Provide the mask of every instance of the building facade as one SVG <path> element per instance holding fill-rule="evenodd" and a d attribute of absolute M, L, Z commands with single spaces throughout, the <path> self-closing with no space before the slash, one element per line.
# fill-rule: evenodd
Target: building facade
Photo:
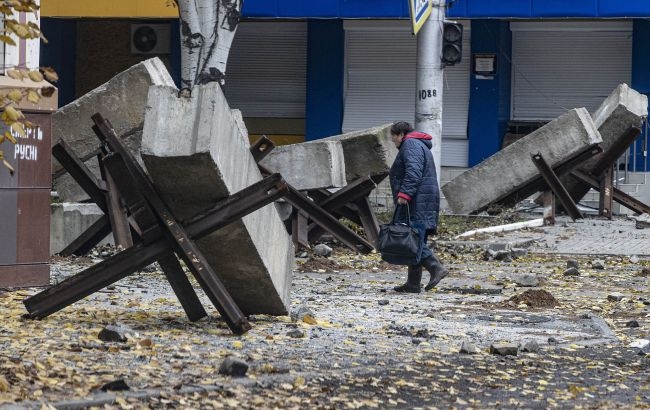
<path fill-rule="evenodd" d="M 445 69 L 443 114 L 442 165 L 449 167 L 471 167 L 501 149 L 504 137 L 524 134 L 571 108 L 584 106 L 592 112 L 619 83 L 625 82 L 638 91 L 647 94 L 650 88 L 650 3 L 644 0 L 465 0 L 448 1 L 447 17 L 464 24 L 462 63 Z M 411 33 L 407 0 L 245 0 L 242 19 L 229 58 L 225 91 L 232 107 L 241 109 L 251 134 L 266 134 L 286 143 L 315 139 L 397 120 L 414 121 L 416 40 Z M 141 60 L 156 55 L 164 60 L 175 78 L 179 77 L 180 67 L 177 11 L 164 0 L 95 1 L 73 0 L 42 0 L 42 28 L 50 42 L 41 49 L 41 64 L 55 67 L 60 74 L 60 100 L 65 104 L 102 83 L 120 71 Z M 134 48 L 132 32 L 142 25 L 151 26 L 160 37 L 157 48 L 144 54 Z M 647 138 L 644 134 L 630 152 L 630 168 L 647 172 Z M 495 70 L 486 75 L 476 63 L 480 57 L 491 59 Z"/>

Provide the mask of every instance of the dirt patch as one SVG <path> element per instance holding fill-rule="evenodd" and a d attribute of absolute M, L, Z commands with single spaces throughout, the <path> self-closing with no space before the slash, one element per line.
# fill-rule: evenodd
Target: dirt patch
<path fill-rule="evenodd" d="M 524 302 L 528 306 L 534 308 L 551 308 L 559 305 L 558 300 L 553 295 L 546 291 L 541 289 L 531 289 L 514 296 L 508 300 L 508 304 L 516 306 Z"/>
<path fill-rule="evenodd" d="M 335 261 L 331 259 L 323 257 L 311 257 L 303 263 L 298 266 L 298 270 L 301 272 L 325 272 L 330 273 L 341 270 L 339 264 Z"/>
<path fill-rule="evenodd" d="M 642 277 L 650 277 L 650 268 L 646 268 L 648 267 L 644 268 L 635 276 Z"/>

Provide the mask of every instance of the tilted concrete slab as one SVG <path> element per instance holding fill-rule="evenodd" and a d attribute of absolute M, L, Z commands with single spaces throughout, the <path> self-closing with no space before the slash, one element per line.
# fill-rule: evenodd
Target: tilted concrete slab
<path fill-rule="evenodd" d="M 625 84 L 620 84 L 592 115 L 593 121 L 600 133 L 602 138 L 601 146 L 605 152 L 631 127 L 640 127 L 644 119 L 648 114 L 648 100 L 647 96 L 639 93 Z M 576 202 L 583 198 L 591 187 L 570 177 L 563 177 L 562 181 L 570 195 Z M 589 172 L 603 154 L 601 154 L 585 162 L 579 169 Z"/>
<path fill-rule="evenodd" d="M 562 164 L 591 147 L 602 142 L 601 136 L 586 109 L 579 108 L 571 110 L 518 141 L 510 145 L 458 176 L 441 188 L 452 211 L 458 214 L 465 214 L 482 211 L 492 203 L 501 199 L 523 187 L 540 175 L 531 158 L 531 154 L 541 153 L 548 164 L 552 167 Z"/>
<path fill-rule="evenodd" d="M 342 147 L 344 156 L 346 180 L 350 183 L 361 177 L 378 175 L 388 173 L 393 163 L 398 151 L 391 139 L 390 132 L 391 123 L 380 126 L 352 132 L 318 140 L 319 143 L 330 141 L 339 141 Z"/>
<path fill-rule="evenodd" d="M 344 152 L 341 141 L 314 141 L 314 142 L 286 145 L 276 147 L 262 160 L 261 164 L 274 172 L 279 172 L 288 183 L 300 190 L 340 187 L 347 185 L 346 180 Z"/>
<path fill-rule="evenodd" d="M 281 173 L 286 180 L 296 188 L 301 190 L 343 187 L 360 177 L 380 175 L 388 172 L 398 152 L 390 137 L 390 124 L 380 126 L 308 142 L 277 147 L 262 161 L 262 165 L 276 172 Z"/>
<path fill-rule="evenodd" d="M 174 86 L 174 82 L 160 58 L 153 58 L 137 64 L 118 74 L 110 80 L 54 113 L 52 117 L 52 140 L 54 145 L 59 139 L 64 140 L 81 159 L 99 148 L 101 144 L 92 129 L 93 123 L 90 116 L 98 112 L 111 121 L 118 135 L 124 136 L 124 143 L 138 159 L 148 91 L 151 85 Z M 68 202 L 79 202 L 88 198 L 87 196 L 70 176 L 66 174 L 54 180 L 54 186 L 61 199 Z M 99 175 L 97 162 L 94 158 L 86 163 L 95 175 Z M 60 166 L 57 162 L 54 167 Z"/>
<path fill-rule="evenodd" d="M 212 206 L 218 201 L 261 180 L 262 176 L 249 150 L 249 144 L 228 105 L 219 85 L 213 83 L 194 88 L 191 98 L 178 98 L 176 87 L 154 86 L 150 89 L 142 142 L 142 156 L 148 172 L 160 194 L 179 220 L 185 220 Z M 282 315 L 288 312 L 294 252 L 292 242 L 273 204 L 270 204 L 196 242 L 244 314 L 260 313 Z"/>

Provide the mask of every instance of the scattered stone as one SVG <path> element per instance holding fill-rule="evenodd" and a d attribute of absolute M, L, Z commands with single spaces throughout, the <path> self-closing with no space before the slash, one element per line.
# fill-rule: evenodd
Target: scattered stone
<path fill-rule="evenodd" d="M 643 229 L 650 228 L 650 215 L 649 215 L 645 213 L 633 218 L 636 220 L 636 229 Z"/>
<path fill-rule="evenodd" d="M 567 259 L 567 268 L 575 268 L 576 270 L 579 269 L 579 265 L 578 261 L 573 259 L 569 259 L 568 261 Z"/>
<path fill-rule="evenodd" d="M 287 336 L 293 338 L 303 338 L 307 335 L 306 334 L 303 330 L 298 329 L 294 329 L 286 333 Z"/>
<path fill-rule="evenodd" d="M 118 379 L 105 384 L 99 389 L 105 392 L 108 391 L 123 391 L 130 390 L 130 388 L 123 379 Z"/>
<path fill-rule="evenodd" d="M 547 340 L 548 344 L 558 344 L 559 342 L 556 338 L 552 337 L 549 337 Z"/>
<path fill-rule="evenodd" d="M 533 341 L 532 339 L 527 341 L 522 345 L 521 350 L 523 352 L 533 353 L 537 353 L 540 351 L 540 347 L 538 343 L 534 340 Z"/>
<path fill-rule="evenodd" d="M 633 320 L 629 320 L 631 321 L 626 322 L 625 326 L 629 328 L 638 328 L 640 326 L 638 322 L 639 321 Z"/>
<path fill-rule="evenodd" d="M 507 262 L 511 262 L 512 260 L 512 255 L 510 251 L 497 251 L 495 256 L 494 257 L 495 260 Z"/>
<path fill-rule="evenodd" d="M 314 248 L 314 253 L 317 255 L 325 257 L 329 257 L 332 253 L 332 248 L 324 244 L 317 244 Z"/>
<path fill-rule="evenodd" d="M 509 299 L 509 301 L 516 306 L 523 303 L 532 308 L 550 308 L 559 305 L 559 303 L 553 295 L 542 289 L 529 289 L 522 293 L 514 296 Z"/>
<path fill-rule="evenodd" d="M 536 275 L 529 274 L 525 274 L 521 276 L 514 279 L 515 282 L 518 286 L 523 287 L 535 287 L 539 286 L 539 280 L 536 276 Z"/>
<path fill-rule="evenodd" d="M 641 270 L 641 272 L 636 276 L 646 277 L 650 277 L 650 268 L 646 267 Z"/>
<path fill-rule="evenodd" d="M 629 258 L 630 263 L 636 264 L 637 263 L 640 261 L 639 257 L 635 255 L 634 255 Z"/>
<path fill-rule="evenodd" d="M 608 295 L 607 298 L 610 301 L 617 302 L 621 301 L 624 297 L 625 296 L 617 292 Z"/>
<path fill-rule="evenodd" d="M 603 260 L 598 259 L 591 261 L 591 265 L 593 269 L 602 270 L 605 268 L 605 265 Z"/>
<path fill-rule="evenodd" d="M 650 347 L 650 340 L 644 339 L 637 339 L 630 343 L 629 347 L 636 348 L 644 349 Z"/>
<path fill-rule="evenodd" d="M 490 353 L 499 355 L 504 356 L 517 356 L 519 348 L 517 345 L 505 344 L 492 344 L 490 347 Z"/>
<path fill-rule="evenodd" d="M 98 338 L 105 342 L 118 342 L 125 343 L 128 339 L 126 334 L 131 330 L 121 326 L 113 325 L 109 325 L 104 328 L 98 333 Z"/>
<path fill-rule="evenodd" d="M 385 299 L 381 299 L 383 300 L 379 300 L 378 303 L 379 305 L 384 306 L 389 304 L 389 300 Z"/>
<path fill-rule="evenodd" d="M 479 353 L 479 349 L 473 344 L 467 340 L 463 340 L 460 348 L 459 352 L 463 354 L 475 354 Z"/>
<path fill-rule="evenodd" d="M 307 252 L 303 252 L 305 251 L 301 252 L 298 256 L 300 258 L 307 258 L 308 256 Z"/>
<path fill-rule="evenodd" d="M 424 340 L 421 338 L 412 338 L 411 340 L 412 344 L 417 345 L 421 344 Z"/>
<path fill-rule="evenodd" d="M 249 367 L 247 363 L 241 360 L 231 357 L 227 357 L 220 366 L 219 370 L 219 374 L 227 375 L 234 377 L 244 377 Z"/>
<path fill-rule="evenodd" d="M 315 317 L 314 313 L 313 312 L 306 304 L 303 304 L 292 310 L 290 316 L 293 321 L 303 321 L 303 319 L 307 316 Z"/>
<path fill-rule="evenodd" d="M 646 347 L 639 349 L 639 353 L 638 354 L 642 356 L 650 356 L 650 347 L 646 346 Z"/>
<path fill-rule="evenodd" d="M 511 251 L 511 257 L 515 259 L 529 255 L 528 254 L 528 250 L 523 248 L 513 248 Z"/>
<path fill-rule="evenodd" d="M 579 270 L 575 267 L 571 267 L 569 268 L 563 272 L 563 276 L 580 276 L 580 274 Z"/>

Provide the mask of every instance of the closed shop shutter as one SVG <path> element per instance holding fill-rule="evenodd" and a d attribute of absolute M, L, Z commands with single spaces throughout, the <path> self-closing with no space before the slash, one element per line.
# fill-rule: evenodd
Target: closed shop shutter
<path fill-rule="evenodd" d="M 512 52 L 513 68 L 513 85 L 512 120 L 552 120 L 567 110 L 578 107 L 586 107 L 590 112 L 594 112 L 619 83 L 631 83 L 632 47 L 632 22 L 604 21 L 602 22 L 512 22 L 510 26 L 513 33 L 513 48 Z"/>
<path fill-rule="evenodd" d="M 307 22 L 241 22 L 237 30 L 228 59 L 225 92 L 230 106 L 241 110 L 244 117 L 305 118 L 307 46 Z"/>
<path fill-rule="evenodd" d="M 413 123 L 415 113 L 416 59 L 416 39 L 412 36 L 409 21 L 384 21 L 346 21 L 344 26 L 346 31 L 346 80 L 343 131 L 347 132 L 401 120 Z M 467 166 L 467 128 L 469 101 L 470 39 L 469 22 L 464 25 L 463 50 L 463 59 L 461 64 L 446 68 L 444 72 L 442 166 Z"/>

